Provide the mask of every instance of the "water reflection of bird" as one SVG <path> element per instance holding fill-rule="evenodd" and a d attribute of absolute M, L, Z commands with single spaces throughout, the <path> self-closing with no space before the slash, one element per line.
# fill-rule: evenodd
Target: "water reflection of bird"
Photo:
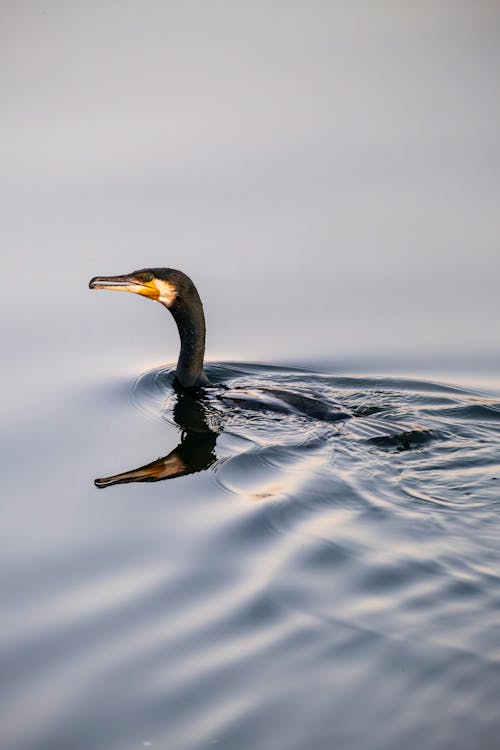
<path fill-rule="evenodd" d="M 140 481 L 153 481 L 195 472 L 208 467 L 215 459 L 214 450 L 217 433 L 210 428 L 205 417 L 205 403 L 207 391 L 211 384 L 204 370 L 205 337 L 206 331 L 203 307 L 199 294 L 192 280 L 183 272 L 167 268 L 146 268 L 126 275 L 95 277 L 89 283 L 89 288 L 132 292 L 159 302 L 170 311 L 176 323 L 180 338 L 180 351 L 175 373 L 178 400 L 174 412 L 174 419 L 183 431 L 181 443 L 168 455 L 135 470 L 104 479 L 96 480 L 97 486 L 107 486 L 121 482 Z M 334 423 L 344 421 L 353 416 L 352 412 L 335 403 L 287 389 L 259 387 L 251 390 L 238 388 L 232 390 L 222 389 L 215 397 L 229 406 L 263 412 L 276 412 L 302 415 L 315 420 Z M 357 419 L 357 437 L 375 439 L 407 434 L 407 425 L 382 424 L 370 419 Z M 193 428 L 194 422 L 198 422 L 199 428 Z"/>
<path fill-rule="evenodd" d="M 181 388 L 174 382 L 173 386 L 177 396 L 177 400 L 173 409 L 173 418 L 175 422 L 181 429 L 181 439 L 178 445 L 166 455 L 140 467 L 111 476 L 95 479 L 96 487 L 102 488 L 117 484 L 142 481 L 149 482 L 173 478 L 202 471 L 209 468 L 216 460 L 215 449 L 218 432 L 210 422 L 206 412 L 207 405 L 202 398 L 198 398 L 192 393 Z"/>

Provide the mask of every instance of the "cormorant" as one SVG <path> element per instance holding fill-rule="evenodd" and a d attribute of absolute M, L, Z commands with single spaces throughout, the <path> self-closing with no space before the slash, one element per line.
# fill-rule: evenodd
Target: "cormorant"
<path fill-rule="evenodd" d="M 132 292 L 160 302 L 170 311 L 176 323 L 180 338 L 180 351 L 176 369 L 176 379 L 182 388 L 191 390 L 210 385 L 210 381 L 203 369 L 206 331 L 203 307 L 199 294 L 192 280 L 181 271 L 168 268 L 146 268 L 124 275 L 104 277 L 94 277 L 89 284 L 90 289 L 100 289 Z M 352 414 L 336 404 L 284 389 L 259 388 L 257 391 L 237 389 L 219 394 L 219 399 L 229 405 L 252 410 L 305 414 L 314 419 L 332 422 L 348 419 Z"/>
<path fill-rule="evenodd" d="M 206 331 L 203 306 L 197 290 L 191 279 L 181 271 L 168 268 L 145 268 L 126 275 L 94 277 L 89 284 L 89 288 L 133 292 L 159 302 L 170 311 L 176 323 L 180 338 L 180 351 L 175 373 L 177 378 L 174 384 L 178 399 L 173 416 L 183 432 L 181 443 L 167 455 L 135 470 L 96 480 L 96 485 L 100 487 L 131 481 L 154 481 L 199 471 L 211 465 L 215 459 L 214 451 L 216 434 L 204 418 L 204 388 L 212 385 L 203 369 Z M 260 387 L 255 390 L 236 389 L 228 390 L 223 387 L 216 397 L 227 405 L 243 409 L 298 414 L 323 422 L 336 423 L 357 415 L 339 404 L 286 389 Z M 350 435 L 369 440 L 395 440 L 400 449 L 410 448 L 410 439 L 415 433 L 414 426 L 362 418 L 351 420 Z M 193 418 L 199 425 L 193 429 Z"/>

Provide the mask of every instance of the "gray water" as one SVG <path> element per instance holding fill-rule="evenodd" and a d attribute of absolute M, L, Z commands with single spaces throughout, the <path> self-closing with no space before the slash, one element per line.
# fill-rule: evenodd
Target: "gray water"
<path fill-rule="evenodd" d="M 234 388 L 279 387 L 340 403 L 360 416 L 418 425 L 427 438 L 404 451 L 397 445 L 373 442 L 351 434 L 349 421 L 334 425 L 301 416 L 220 408 L 209 424 L 217 436 L 207 468 L 178 478 L 95 489 L 93 478 L 136 468 L 173 451 L 181 437 L 171 414 L 177 399 L 168 367 L 133 378 L 103 375 L 42 386 L 35 370 L 31 372 L 32 391 L 20 409 L 11 384 L 12 420 L 3 450 L 2 629 L 2 747 L 39 750 L 154 747 L 183 748 L 385 748 L 496 748 L 500 731 L 499 539 L 500 535 L 500 400 L 468 389 L 407 378 L 343 376 L 308 370 L 221 362 L 208 364 L 211 380 Z"/>
<path fill-rule="evenodd" d="M 0 748 L 7 750 L 131 750 L 138 748 L 249 750 L 418 750 L 498 750 L 500 733 L 500 418 L 498 195 L 500 186 L 499 17 L 496 3 L 216 2 L 49 2 L 1 3 L 1 339 L 2 361 L 0 644 Z M 179 342 L 169 312 L 134 295 L 89 292 L 88 281 L 93 275 L 122 274 L 143 266 L 180 268 L 195 279 L 207 316 L 207 368 L 216 393 L 191 402 L 174 390 L 172 371 Z M 235 389 L 274 388 L 340 405 L 355 416 L 338 425 L 299 413 L 254 412 L 226 404 L 216 395 Z M 362 422 L 405 425 L 405 439 L 369 439 Z M 112 476 L 139 480 L 97 488 L 93 480 Z"/>

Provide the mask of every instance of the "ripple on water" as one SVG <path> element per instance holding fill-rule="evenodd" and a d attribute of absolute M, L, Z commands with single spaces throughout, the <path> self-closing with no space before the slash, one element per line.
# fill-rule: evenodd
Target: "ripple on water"
<path fill-rule="evenodd" d="M 326 539 L 335 550 L 357 550 L 362 557 L 371 546 L 380 549 L 380 538 L 388 541 L 391 559 L 372 570 L 373 580 L 406 580 L 405 576 L 424 575 L 418 559 L 421 534 L 429 535 L 438 550 L 443 540 L 470 534 L 470 518 L 481 521 L 481 512 L 498 503 L 499 443 L 496 425 L 500 418 L 499 403 L 460 388 L 409 379 L 341 377 L 292 369 L 216 363 L 208 368 L 211 379 L 220 386 L 233 389 L 284 388 L 343 405 L 359 417 L 414 424 L 425 439 L 415 442 L 415 449 L 400 454 L 395 450 L 384 451 L 376 440 L 356 441 L 349 439 L 349 428 L 308 419 L 296 414 L 249 414 L 232 410 L 221 417 L 220 451 L 227 453 L 215 467 L 215 480 L 226 492 L 252 501 L 273 502 L 275 507 L 269 510 L 270 525 L 285 539 L 291 535 L 313 537 L 320 550 Z M 168 402 L 172 373 L 167 369 L 144 375 L 134 386 L 134 399 L 169 420 Z M 408 558 L 400 552 L 405 547 L 415 552 Z M 450 519 L 448 514 L 456 510 L 463 516 Z M 366 596 L 366 588 L 362 586 L 359 593 Z M 437 520 L 434 513 L 446 515 Z M 348 528 L 348 541 L 342 538 Z M 397 547 L 389 545 L 397 538 Z"/>
<path fill-rule="evenodd" d="M 47 583 L 57 575 L 51 568 L 40 580 L 45 609 L 38 621 L 28 610 L 24 625 L 5 636 L 14 695 L 22 695 L 28 720 L 23 750 L 71 748 L 94 750 L 150 746 L 190 750 L 213 746 L 223 749 L 325 750 L 328 746 L 364 750 L 496 748 L 500 729 L 498 706 L 500 687 L 499 583 L 500 575 L 500 404 L 463 389 L 410 379 L 348 377 L 277 367 L 214 363 L 207 368 L 216 388 L 207 393 L 202 410 L 180 407 L 171 369 L 161 368 L 142 375 L 131 387 L 131 401 L 141 414 L 177 427 L 180 441 L 190 432 L 214 434 L 214 458 L 196 476 L 127 487 L 127 506 L 113 529 L 113 538 L 128 541 L 105 555 L 91 541 L 55 589 Z M 285 389 L 340 405 L 362 419 L 414 426 L 425 439 L 402 451 L 396 446 L 361 438 L 346 424 L 334 424 L 297 413 L 252 412 L 228 408 L 216 396 L 225 389 Z M 128 523 L 127 512 L 144 513 L 148 524 Z M 122 486 L 105 493 L 105 502 L 123 498 Z M 15 722 L 11 720 L 5 736 L 16 738 Z"/>

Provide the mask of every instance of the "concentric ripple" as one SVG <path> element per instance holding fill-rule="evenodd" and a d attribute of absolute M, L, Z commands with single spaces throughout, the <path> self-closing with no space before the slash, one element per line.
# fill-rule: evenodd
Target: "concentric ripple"
<path fill-rule="evenodd" d="M 213 482 L 229 496 L 249 507 L 236 524 L 222 525 L 212 542 L 214 554 L 241 567 L 241 580 L 253 581 L 256 587 L 235 606 L 235 621 L 226 635 L 236 640 L 233 657 L 247 675 L 250 663 L 260 665 L 265 685 L 270 678 L 267 665 L 274 663 L 273 681 L 281 699 L 263 689 L 254 693 L 236 689 L 224 713 L 208 713 L 194 735 L 201 744 L 210 737 L 224 748 L 255 746 L 283 716 L 292 717 L 291 704 L 303 720 L 271 746 L 286 748 L 345 746 L 368 748 L 400 748 L 414 733 L 418 714 L 437 730 L 424 744 L 431 748 L 468 747 L 467 733 L 462 737 L 452 729 L 452 718 L 465 702 L 474 709 L 474 727 L 481 727 L 484 748 L 494 748 L 500 725 L 495 706 L 500 698 L 500 599 L 497 585 L 500 578 L 500 403 L 476 393 L 432 382 L 361 377 L 344 377 L 293 369 L 214 363 L 208 373 L 216 385 L 207 407 L 218 429 L 218 460 L 209 472 Z M 229 409 L 217 401 L 217 389 L 283 389 L 339 404 L 356 415 L 352 419 L 335 425 L 303 415 Z M 172 420 L 172 372 L 160 370 L 144 375 L 132 387 L 136 406 L 163 419 Z M 413 443 L 406 447 L 379 439 L 363 439 L 353 426 L 365 423 L 413 425 Z M 357 724 L 349 719 L 352 704 L 361 705 L 364 718 Z M 383 740 L 372 736 L 367 725 L 384 725 Z M 439 703 L 450 724 L 445 731 L 435 706 Z M 233 686 L 230 664 L 215 668 L 211 680 L 224 669 Z M 249 728 L 252 715 L 261 731 Z M 273 712 L 266 718 L 265 704 L 269 701 Z M 261 681 L 254 674 L 249 682 L 255 687 Z M 314 685 L 315 702 L 307 695 Z M 260 620 L 265 610 L 274 615 Z"/>
<path fill-rule="evenodd" d="M 498 492 L 496 481 L 500 479 L 498 448 L 500 429 L 500 404 L 483 396 L 454 387 L 422 381 L 337 376 L 293 369 L 243 364 L 211 364 L 207 371 L 216 388 L 206 391 L 206 415 L 209 426 L 220 434 L 217 451 L 221 460 L 214 466 L 219 484 L 228 491 L 262 498 L 283 497 L 291 499 L 310 475 L 313 483 L 325 474 L 333 479 L 345 475 L 357 495 L 371 503 L 375 476 L 385 489 L 384 497 L 398 505 L 412 498 L 439 507 L 475 508 L 496 501 Z M 217 398 L 222 388 L 251 390 L 287 389 L 296 393 L 334 403 L 350 410 L 355 418 L 334 425 L 299 413 L 280 413 L 231 408 Z M 173 389 L 174 374 L 172 368 L 162 368 L 142 374 L 131 387 L 133 405 L 150 416 L 172 422 L 172 409 L 177 397 Z M 412 424 L 410 450 L 399 456 L 401 445 L 385 438 L 358 440 L 361 425 Z"/>

